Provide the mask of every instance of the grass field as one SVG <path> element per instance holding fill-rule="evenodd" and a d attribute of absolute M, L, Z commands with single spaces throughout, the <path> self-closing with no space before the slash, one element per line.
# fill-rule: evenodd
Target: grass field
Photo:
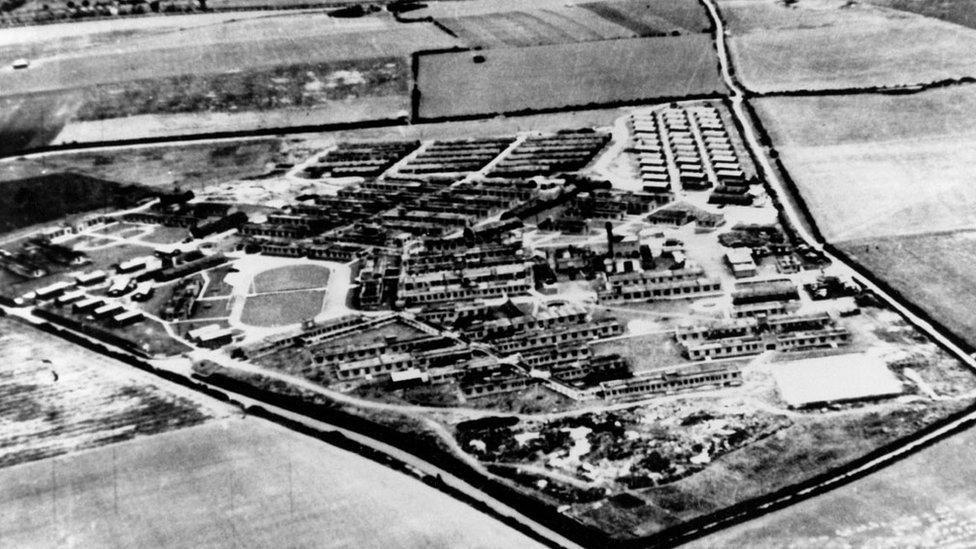
<path fill-rule="evenodd" d="M 77 56 L 63 55 L 36 61 L 28 71 L 2 73 L 0 80 L 3 84 L 3 96 L 51 90 L 82 89 L 104 84 L 145 80 L 156 80 L 184 75 L 214 75 L 232 72 L 299 65 L 333 64 L 362 59 L 403 58 L 418 49 L 451 47 L 458 42 L 431 24 L 380 25 L 342 32 L 329 32 L 328 27 L 315 27 L 316 19 L 307 17 L 284 20 L 274 18 L 243 21 L 248 27 L 222 25 L 218 28 L 194 28 L 182 33 L 169 33 L 150 39 L 135 39 Z M 300 40 L 301 47 L 296 47 L 296 40 Z"/>
<path fill-rule="evenodd" d="M 4 365 L 0 373 L 0 466 L 7 466 L 197 424 L 206 420 L 210 414 L 194 402 L 165 392 L 126 375 L 127 367 L 94 353 L 8 319 L 0 319 L 0 356 L 4 356 Z"/>
<path fill-rule="evenodd" d="M 253 326 L 270 327 L 289 325 L 313 318 L 321 312 L 326 291 L 316 290 L 307 290 L 268 294 L 247 297 L 240 319 L 242 323 Z"/>
<path fill-rule="evenodd" d="M 710 32 L 712 25 L 703 7 L 699 2 L 691 0 L 611 0 L 599 2 L 587 2 L 579 5 L 593 11 L 612 21 L 618 22 L 624 26 L 640 33 L 646 24 L 654 29 L 659 25 L 659 21 L 663 20 L 684 32 L 696 33 L 701 32 Z"/>
<path fill-rule="evenodd" d="M 525 109 L 539 109 L 697 94 L 716 93 L 723 91 L 710 38 L 702 33 L 675 37 L 660 37 L 523 48 L 497 49 L 480 52 L 485 62 L 475 63 L 471 52 L 423 56 L 420 61 L 419 87 L 421 93 L 420 114 L 425 117 L 434 117 L 519 111 Z"/>
<path fill-rule="evenodd" d="M 257 68 L 244 67 L 215 74 L 193 74 L 138 78 L 133 80 L 106 82 L 68 89 L 0 97 L 3 146 L 0 151 L 8 153 L 52 143 L 88 142 L 291 126 L 340 123 L 400 116 L 409 109 L 407 61 L 405 57 L 379 57 L 328 62 L 301 63 Z"/>
<path fill-rule="evenodd" d="M 417 49 L 453 47 L 462 43 L 430 23 L 399 24 L 388 14 L 357 19 L 333 19 L 322 13 L 278 13 L 256 17 L 249 13 L 237 18 L 216 18 L 208 14 L 175 17 L 185 24 L 132 25 L 128 20 L 118 21 L 119 29 L 90 22 L 77 24 L 89 33 L 69 31 L 70 25 L 56 25 L 35 34 L 13 31 L 10 38 L 0 38 L 0 48 L 29 55 L 30 69 L 14 72 L 5 62 L 0 69 L 0 154 L 57 142 L 77 142 L 301 125 L 328 124 L 397 117 L 408 111 L 408 56 Z"/>
<path fill-rule="evenodd" d="M 63 173 L 31 178 L 0 182 L 0 233 L 11 231 L 19 228 L 50 221 L 73 214 L 101 209 L 128 207 L 134 206 L 137 201 L 150 195 L 148 187 L 120 184 L 105 180 L 69 173 Z"/>
<path fill-rule="evenodd" d="M 928 314 L 976 347 L 976 274 L 972 267 L 976 262 L 976 232 L 962 231 L 951 233 L 936 233 L 910 236 L 861 239 L 843 242 L 837 244 L 855 260 L 884 280 L 913 303 L 923 306 Z"/>
<path fill-rule="evenodd" d="M 732 37 L 730 45 L 739 77 L 745 86 L 757 92 L 905 85 L 976 75 L 976 59 L 958 52 L 973 51 L 976 46 L 976 32 L 959 26 L 912 14 L 857 4 L 847 7 L 843 0 L 804 0 L 789 9 L 783 3 L 763 0 L 730 0 L 719 5 L 729 21 Z"/>
<path fill-rule="evenodd" d="M 917 14 L 942 20 L 976 29 L 976 4 L 969 0 L 866 0 L 869 4 Z"/>
<path fill-rule="evenodd" d="M 418 481 L 360 457 L 256 419 L 234 418 L 112 447 L 0 471 L 0 504 L 5 516 L 0 523 L 0 539 L 10 547 L 103 546 L 150 547 L 321 547 L 538 547 L 528 538 Z"/>
<path fill-rule="evenodd" d="M 74 152 L 0 162 L 0 182 L 39 176 L 54 172 L 71 172 L 122 183 L 141 184 L 169 191 L 176 187 L 198 191 L 204 185 L 265 173 L 267 163 L 273 160 L 280 147 L 280 140 L 271 138 L 180 144 L 132 148 Z"/>
<path fill-rule="evenodd" d="M 267 270 L 257 274 L 252 281 L 252 293 L 263 293 L 293 290 L 300 290 L 326 287 L 330 272 L 327 268 L 316 265 L 294 265 Z"/>
<path fill-rule="evenodd" d="M 710 24 L 700 4 L 691 0 L 623 0 L 603 2 L 588 2 L 563 6 L 546 4 L 535 9 L 525 6 L 520 9 L 508 9 L 515 6 L 501 5 L 497 11 L 454 16 L 440 16 L 436 19 L 468 44 L 489 47 L 513 46 L 518 47 L 655 36 L 662 36 L 706 32 L 710 29 Z"/>
<path fill-rule="evenodd" d="M 716 547 L 794 547 L 798 548 L 845 547 L 970 547 L 976 544 L 976 526 L 973 511 L 976 507 L 976 489 L 970 481 L 976 472 L 971 456 L 976 452 L 976 431 L 970 429 L 866 477 L 827 493 L 690 543 L 686 547 L 700 549 Z"/>
<path fill-rule="evenodd" d="M 976 221 L 976 188 L 972 184 L 971 166 L 976 160 L 976 130 L 968 122 L 968 114 L 976 105 L 976 94 L 970 87 L 963 86 L 898 96 L 868 95 L 827 97 L 759 99 L 755 104 L 775 146 L 826 238 L 833 241 L 970 228 Z"/>
<path fill-rule="evenodd" d="M 543 9 L 512 11 L 437 19 L 466 43 L 473 46 L 497 47 L 512 46 L 517 47 L 626 38 L 632 38 L 640 35 L 625 27 L 612 22 L 594 13 L 574 6 Z M 656 35 L 663 35 L 668 27 L 663 25 Z"/>

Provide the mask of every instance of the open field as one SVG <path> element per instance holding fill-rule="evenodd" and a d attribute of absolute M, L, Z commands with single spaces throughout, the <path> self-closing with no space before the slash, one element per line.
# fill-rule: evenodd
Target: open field
<path fill-rule="evenodd" d="M 976 233 L 968 231 L 892 237 L 860 239 L 838 243 L 839 247 L 912 302 L 924 307 L 927 314 L 976 347 L 976 275 L 972 267 L 976 262 Z"/>
<path fill-rule="evenodd" d="M 865 0 L 870 4 L 934 18 L 976 29 L 976 4 L 968 0 Z"/>
<path fill-rule="evenodd" d="M 172 33 L 159 36 L 155 45 L 149 41 L 133 40 L 79 56 L 63 55 L 36 61 L 28 71 L 0 73 L 0 81 L 5 95 L 67 89 L 82 89 L 104 84 L 192 75 L 214 75 L 243 70 L 270 69 L 280 67 L 348 62 L 352 60 L 384 58 L 402 58 L 419 49 L 452 47 L 457 41 L 430 24 L 386 25 L 347 32 L 321 32 L 328 29 L 315 28 L 315 18 L 304 17 L 302 21 L 282 21 L 272 18 L 244 22 L 259 26 L 255 28 L 223 27 L 216 29 L 192 29 L 186 33 Z M 301 38 L 302 48 L 296 48 L 294 41 Z M 295 29 L 306 28 L 304 36 Z M 238 32 L 230 33 L 229 28 L 238 28 Z"/>
<path fill-rule="evenodd" d="M 975 471 L 972 456 L 976 450 L 976 431 L 971 430 L 955 435 L 902 461 L 827 493 L 690 543 L 689 548 L 736 547 L 794 547 L 798 549 L 832 547 L 970 547 L 976 544 L 976 491 L 971 481 Z"/>
<path fill-rule="evenodd" d="M 710 32 L 711 28 L 711 23 L 702 5 L 698 1 L 682 0 L 610 0 L 597 2 L 586 2 L 579 5 L 638 32 L 647 24 L 654 26 L 658 24 L 657 20 L 663 20 L 689 33 Z"/>
<path fill-rule="evenodd" d="M 0 233 L 65 217 L 74 214 L 101 209 L 130 207 L 135 205 L 137 201 L 150 195 L 149 189 L 143 186 L 125 185 L 72 173 L 62 173 L 39 177 L 0 182 Z"/>
<path fill-rule="evenodd" d="M 912 14 L 860 4 L 849 6 L 842 0 L 805 0 L 788 9 L 783 3 L 763 0 L 729 0 L 720 3 L 720 8 L 728 20 L 732 37 L 730 45 L 739 78 L 746 87 L 757 92 L 907 85 L 976 75 L 976 61 L 960 52 L 973 51 L 976 46 L 976 32 L 956 25 Z"/>
<path fill-rule="evenodd" d="M 146 185 L 168 191 L 177 186 L 198 191 L 201 186 L 218 182 L 262 174 L 279 150 L 280 140 L 271 138 L 200 143 L 188 143 L 54 154 L 0 162 L 0 181 L 5 181 L 40 176 L 46 173 L 70 171 L 92 177 L 125 183 Z"/>
<path fill-rule="evenodd" d="M 329 277 L 329 270 L 321 266 L 306 264 L 274 268 L 257 274 L 252 281 L 253 293 L 265 293 L 292 290 L 301 290 L 326 287 Z"/>
<path fill-rule="evenodd" d="M 407 57 L 417 49 L 453 47 L 462 43 L 430 23 L 399 24 L 388 14 L 357 19 L 334 19 L 322 13 L 278 13 L 262 17 L 210 18 L 208 13 L 188 17 L 186 26 L 161 25 L 131 26 L 121 20 L 119 30 L 81 22 L 92 34 L 44 31 L 37 34 L 61 45 L 44 45 L 40 39 L 19 31 L 0 43 L 30 58 L 30 70 L 14 71 L 5 63 L 0 67 L 1 153 L 57 142 L 86 141 L 300 125 L 340 123 L 400 116 L 409 109 Z M 205 113 L 205 121 L 179 115 Z M 115 123 L 87 123 L 109 120 Z"/>
<path fill-rule="evenodd" d="M 0 151 L 8 153 L 52 143 L 91 142 L 291 126 L 343 123 L 403 116 L 409 109 L 407 90 L 407 63 L 405 58 L 381 57 L 335 62 L 289 64 L 265 68 L 244 68 L 216 74 L 193 74 L 102 83 L 85 87 L 0 97 L 0 104 L 4 107 L 2 136 L 7 144 Z"/>
<path fill-rule="evenodd" d="M 840 97 L 780 98 L 759 99 L 756 103 L 757 110 L 788 171 L 798 186 L 825 237 L 833 241 L 970 228 L 976 221 L 976 188 L 972 185 L 971 166 L 976 160 L 976 130 L 967 121 L 967 115 L 976 105 L 976 91 L 966 85 L 907 95 L 863 95 Z"/>
<path fill-rule="evenodd" d="M 67 122 L 46 141 L 44 136 L 50 136 L 50 131 L 41 136 L 33 136 L 33 145 L 83 143 L 109 140 L 170 137 L 217 132 L 234 132 L 273 128 L 341 124 L 374 120 L 390 120 L 404 117 L 409 111 L 409 98 L 405 93 L 385 96 L 353 97 L 337 100 L 324 100 L 305 108 L 283 108 L 229 112 L 195 112 L 144 114 L 121 118 Z"/>
<path fill-rule="evenodd" d="M 7 466 L 197 424 L 206 420 L 211 414 L 186 398 L 169 394 L 125 374 L 128 367 L 9 319 L 0 319 L 0 356 L 5 357 L 0 377 L 0 466 Z"/>
<path fill-rule="evenodd" d="M 470 46 L 497 47 L 512 46 L 516 47 L 629 38 L 642 36 L 580 7 L 569 6 L 547 9 L 513 11 L 437 19 Z M 657 29 L 647 29 L 645 35 L 665 35 L 669 26 L 662 25 Z"/>
<path fill-rule="evenodd" d="M 322 546 L 337 547 L 538 547 L 532 540 L 416 480 L 345 451 L 280 428 L 261 420 L 233 418 L 186 430 L 71 456 L 0 471 L 0 503 L 6 520 L 0 521 L 0 538 L 8 546 L 109 546 L 146 547 L 167 546 L 210 547 Z"/>
<path fill-rule="evenodd" d="M 586 2 L 577 4 L 514 8 L 515 6 L 503 4 L 494 12 L 464 14 L 455 16 L 435 15 L 438 21 L 450 29 L 467 44 L 494 47 L 512 46 L 517 47 L 641 37 L 671 35 L 707 32 L 710 25 L 699 3 L 688 0 L 658 1 L 636 0 Z M 446 12 L 447 7 L 429 9 L 432 14 Z"/>
<path fill-rule="evenodd" d="M 702 34 L 660 37 L 510 49 L 495 49 L 476 53 L 464 52 L 424 56 L 420 58 L 419 88 L 421 92 L 420 114 L 425 117 L 437 117 L 518 111 L 528 109 L 540 109 L 697 94 L 719 93 L 724 89 L 719 79 L 710 37 Z M 484 62 L 475 62 L 475 55 L 483 56 Z"/>
<path fill-rule="evenodd" d="M 316 316 L 322 311 L 323 303 L 326 292 L 319 290 L 304 290 L 251 296 L 247 297 L 240 319 L 242 323 L 253 326 L 268 327 L 275 327 L 298 323 Z"/>

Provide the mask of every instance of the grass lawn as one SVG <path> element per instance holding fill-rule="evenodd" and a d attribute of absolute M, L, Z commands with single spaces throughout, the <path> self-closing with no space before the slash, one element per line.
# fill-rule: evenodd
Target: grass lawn
<path fill-rule="evenodd" d="M 179 242 L 189 236 L 188 228 L 176 227 L 156 226 L 152 232 L 140 238 L 142 241 L 155 244 L 171 244 Z"/>
<path fill-rule="evenodd" d="M 275 268 L 257 274 L 252 281 L 252 287 L 253 293 L 264 293 L 291 290 L 300 290 L 325 287 L 328 281 L 330 272 L 326 267 L 305 264 Z"/>
<path fill-rule="evenodd" d="M 294 324 L 314 317 L 321 312 L 326 291 L 316 290 L 308 290 L 274 294 L 267 294 L 247 297 L 240 320 L 245 324 L 262 327 L 273 327 Z"/>

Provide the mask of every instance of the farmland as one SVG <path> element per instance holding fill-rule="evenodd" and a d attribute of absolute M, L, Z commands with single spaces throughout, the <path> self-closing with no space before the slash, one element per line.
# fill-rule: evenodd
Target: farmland
<path fill-rule="evenodd" d="M 913 303 L 922 304 L 931 316 L 967 341 L 971 345 L 976 346 L 976 275 L 971 267 L 976 261 L 976 235 L 968 230 L 949 233 L 934 233 L 896 237 L 885 237 L 853 240 L 839 243 L 839 247 L 855 260 L 879 276 Z"/>
<path fill-rule="evenodd" d="M 570 6 L 559 8 L 515 11 L 444 18 L 438 20 L 470 46 L 498 47 L 513 46 L 514 47 L 628 38 L 638 36 L 626 28 L 615 24 L 579 7 Z M 665 34 L 663 26 L 656 34 Z"/>
<path fill-rule="evenodd" d="M 972 186 L 969 165 L 976 160 L 976 134 L 965 116 L 976 104 L 976 95 L 970 87 L 955 87 L 897 96 L 870 95 L 796 98 L 765 98 L 756 102 L 757 109 L 787 169 L 795 181 L 826 238 L 833 241 L 968 228 L 976 221 L 976 190 Z"/>
<path fill-rule="evenodd" d="M 605 42 L 488 50 L 476 54 L 464 52 L 422 56 L 420 63 L 419 86 L 421 94 L 420 112 L 423 117 L 437 117 L 508 112 L 688 95 L 720 93 L 723 87 L 719 79 L 709 36 L 698 34 L 678 36 L 606 41 Z"/>
<path fill-rule="evenodd" d="M 170 191 L 175 186 L 195 190 L 204 185 L 230 178 L 243 178 L 262 174 L 279 150 L 279 140 L 268 138 L 192 143 L 123 149 L 109 149 L 90 152 L 86 151 L 47 155 L 0 162 L 0 182 L 44 176 L 44 174 L 70 171 L 90 177 L 128 184 L 138 184 Z"/>
<path fill-rule="evenodd" d="M 536 547 L 530 539 L 418 481 L 366 459 L 258 420 L 231 418 L 222 421 L 84 453 L 0 471 L 0 482 L 5 488 L 0 496 L 5 518 L 0 525 L 0 539 L 10 546 L 56 546 L 69 544 L 86 547 L 116 545 L 139 547 L 156 546 L 232 547 L 247 546 L 317 546 L 325 540 L 336 547 L 412 547 L 485 546 Z"/>
<path fill-rule="evenodd" d="M 501 6 L 494 12 L 449 16 L 447 6 L 431 9 L 430 13 L 466 43 L 473 46 L 498 47 L 512 46 L 517 47 L 654 36 L 667 36 L 708 31 L 709 23 L 699 3 L 686 0 L 667 1 L 624 0 L 608 2 L 592 2 L 566 5 L 540 6 L 535 9 L 505 9 L 513 6 Z"/>
<path fill-rule="evenodd" d="M 211 75 L 246 69 L 265 69 L 300 64 L 331 63 L 360 59 L 403 57 L 420 48 L 449 47 L 454 44 L 450 36 L 431 26 L 418 24 L 349 32 L 326 32 L 309 36 L 300 49 L 293 46 L 295 37 L 280 31 L 278 35 L 266 39 L 258 29 L 250 30 L 255 36 L 231 36 L 225 41 L 215 39 L 199 41 L 192 35 L 166 34 L 156 48 L 140 42 L 130 43 L 81 56 L 63 55 L 39 62 L 28 71 L 3 74 L 4 95 L 10 95 L 60 89 L 86 88 L 103 84 L 173 77 L 186 74 Z M 279 28 L 276 20 L 264 24 L 270 28 Z"/>
<path fill-rule="evenodd" d="M 645 24 L 656 25 L 658 19 L 665 21 L 681 30 L 682 33 L 690 33 L 709 32 L 712 25 L 700 3 L 687 0 L 626 0 L 620 1 L 613 0 L 598 2 L 587 2 L 579 5 L 593 11 L 608 19 L 616 21 L 625 26 L 639 32 Z"/>
<path fill-rule="evenodd" d="M 320 13 L 212 20 L 201 14 L 203 23 L 175 27 L 158 24 L 113 31 L 88 22 L 78 24 L 95 29 L 86 41 L 66 29 L 63 33 L 44 32 L 39 35 L 62 41 L 62 48 L 42 45 L 28 33 L 14 33 L 16 37 L 4 42 L 22 54 L 33 54 L 29 71 L 0 70 L 0 80 L 4 149 L 10 151 L 57 142 L 88 141 L 299 125 L 328 124 L 373 119 L 394 118 L 409 110 L 407 57 L 417 49 L 450 47 L 461 43 L 430 23 L 403 25 L 384 15 L 353 20 L 334 19 Z M 303 48 L 294 48 L 296 38 L 302 40 Z M 206 115 L 204 120 L 192 118 L 197 113 Z"/>
<path fill-rule="evenodd" d="M 721 3 L 720 7 L 729 21 L 732 37 L 730 45 L 740 79 L 747 88 L 760 93 L 789 90 L 808 90 L 907 85 L 976 75 L 976 60 L 957 53 L 976 49 L 976 31 L 922 16 L 859 4 L 848 5 L 841 0 L 806 0 L 788 8 L 783 3 L 760 0 L 734 0 Z"/>
<path fill-rule="evenodd" d="M 212 414 L 186 398 L 169 394 L 153 386 L 126 375 L 127 367 L 91 352 L 8 319 L 0 319 L 0 356 L 4 357 L 4 368 L 0 375 L 0 427 L 0 467 L 101 446 L 106 444 L 199 424 Z"/>

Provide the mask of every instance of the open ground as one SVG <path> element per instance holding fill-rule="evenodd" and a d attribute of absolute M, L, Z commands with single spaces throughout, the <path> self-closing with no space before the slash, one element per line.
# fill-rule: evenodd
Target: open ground
<path fill-rule="evenodd" d="M 253 546 L 404 547 L 535 547 L 537 543 L 423 483 L 358 456 L 260 420 L 234 417 L 194 428 L 68 456 L 0 470 L 1 540 L 8 546 L 185 546 L 230 547 Z"/>
<path fill-rule="evenodd" d="M 809 90 L 908 85 L 976 75 L 976 65 L 970 55 L 961 54 L 976 49 L 976 32 L 960 26 L 917 15 L 844 0 L 806 0 L 789 4 L 764 0 L 723 0 L 718 4 L 729 24 L 731 49 L 739 77 L 746 88 L 760 93 L 793 90 Z"/>
<path fill-rule="evenodd" d="M 976 159 L 976 130 L 968 121 L 968 115 L 976 105 L 976 90 L 969 86 L 959 86 L 906 95 L 885 95 L 875 94 L 840 96 L 763 98 L 756 102 L 757 110 L 786 168 L 798 186 L 825 237 L 831 241 L 970 228 L 976 221 L 976 195 L 969 167 Z"/>
<path fill-rule="evenodd" d="M 976 431 L 969 429 L 884 469 L 830 492 L 690 543 L 688 547 L 698 549 L 747 546 L 761 548 L 785 547 L 806 548 L 875 546 L 894 547 L 967 547 L 976 543 L 976 524 L 974 520 L 976 493 L 971 481 L 975 471 L 971 457 L 976 450 Z"/>
<path fill-rule="evenodd" d="M 422 117 L 441 117 L 565 107 L 669 97 L 720 93 L 724 88 L 719 78 L 709 35 L 695 34 L 675 37 L 658 37 L 518 48 L 503 48 L 477 52 L 463 52 L 421 56 L 418 86 L 421 93 L 420 113 Z"/>
<path fill-rule="evenodd" d="M 10 319 L 0 318 L 0 356 L 5 358 L 0 376 L 0 467 L 26 462 L 199 424 L 216 415 L 222 415 L 221 409 L 205 404 L 196 394 L 174 395 L 146 383 L 146 378 L 129 367 Z"/>

